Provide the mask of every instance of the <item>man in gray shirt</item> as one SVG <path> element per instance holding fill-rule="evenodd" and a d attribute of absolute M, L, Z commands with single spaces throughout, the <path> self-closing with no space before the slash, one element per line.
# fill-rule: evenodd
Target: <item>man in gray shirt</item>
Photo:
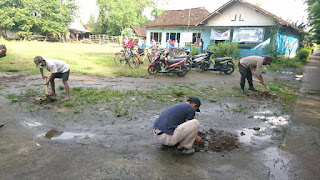
<path fill-rule="evenodd" d="M 245 79 L 247 79 L 249 86 L 248 90 L 256 91 L 256 90 L 253 86 L 252 78 L 252 74 L 257 77 L 260 81 L 260 83 L 264 85 L 264 81 L 262 76 L 262 72 L 261 71 L 262 65 L 270 65 L 271 61 L 272 61 L 271 57 L 265 56 L 266 57 L 256 56 L 249 56 L 244 58 L 243 58 L 240 60 L 238 65 L 240 74 L 241 74 L 240 87 L 241 85 L 241 93 L 245 93 L 244 87 L 245 85 Z"/>

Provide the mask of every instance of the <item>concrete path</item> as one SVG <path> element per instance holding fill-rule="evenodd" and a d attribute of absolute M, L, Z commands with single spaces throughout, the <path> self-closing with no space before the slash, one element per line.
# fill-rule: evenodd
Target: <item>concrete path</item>
<path fill-rule="evenodd" d="M 320 166 L 320 51 L 316 51 L 310 58 L 304 72 L 299 95 L 290 127 L 288 131 L 285 139 L 282 145 L 282 149 L 292 155 L 291 161 L 289 166 L 294 179 L 320 179 L 320 172 L 319 174 Z"/>

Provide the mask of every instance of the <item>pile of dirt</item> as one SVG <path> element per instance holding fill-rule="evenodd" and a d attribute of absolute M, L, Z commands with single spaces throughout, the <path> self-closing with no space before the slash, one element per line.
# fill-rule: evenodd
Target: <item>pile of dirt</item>
<path fill-rule="evenodd" d="M 233 150 L 231 149 L 239 148 L 239 140 L 237 135 L 227 132 L 220 130 L 215 130 L 211 129 L 207 132 L 198 132 L 198 135 L 202 138 L 203 142 L 195 146 L 196 151 L 198 151 L 202 150 L 206 152 L 220 152 L 228 150 Z"/>
<path fill-rule="evenodd" d="M 11 82 L 17 82 L 22 80 L 25 79 L 25 75 L 20 74 L 12 75 L 4 74 L 0 73 L 0 86 L 2 83 Z"/>

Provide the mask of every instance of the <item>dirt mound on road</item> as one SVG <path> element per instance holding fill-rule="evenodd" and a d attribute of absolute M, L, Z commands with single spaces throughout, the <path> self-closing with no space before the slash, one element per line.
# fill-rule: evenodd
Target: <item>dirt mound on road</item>
<path fill-rule="evenodd" d="M 239 140 L 237 135 L 227 132 L 220 130 L 215 130 L 211 129 L 207 132 L 198 132 L 198 134 L 202 139 L 204 141 L 195 147 L 196 151 L 204 150 L 206 152 L 220 152 L 228 150 L 233 150 L 231 149 L 239 148 Z"/>

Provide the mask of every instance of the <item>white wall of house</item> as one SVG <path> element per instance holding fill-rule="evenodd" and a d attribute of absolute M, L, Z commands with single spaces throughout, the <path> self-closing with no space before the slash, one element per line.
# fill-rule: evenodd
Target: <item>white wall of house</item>
<path fill-rule="evenodd" d="M 238 2 L 228 8 L 220 14 L 216 15 L 208 21 L 206 25 L 204 26 L 270 26 L 274 25 L 274 21 L 273 19 L 258 12 L 253 9 L 253 8 Z"/>
<path fill-rule="evenodd" d="M 203 36 L 205 30 L 203 29 L 186 29 L 188 28 L 182 29 L 174 28 L 170 29 L 170 28 L 163 29 L 159 28 L 160 29 L 153 28 L 149 28 L 151 29 L 147 29 L 147 33 L 146 44 L 147 46 L 151 46 L 151 38 L 150 33 L 153 32 L 160 32 L 162 33 L 161 38 L 161 44 L 158 44 L 159 46 L 163 48 L 166 47 L 166 34 L 169 33 L 180 33 L 180 40 L 179 47 L 184 47 L 186 43 L 182 37 L 183 37 L 183 33 L 187 32 L 192 33 L 202 33 L 202 37 L 205 42 L 204 36 L 204 34 Z"/>

